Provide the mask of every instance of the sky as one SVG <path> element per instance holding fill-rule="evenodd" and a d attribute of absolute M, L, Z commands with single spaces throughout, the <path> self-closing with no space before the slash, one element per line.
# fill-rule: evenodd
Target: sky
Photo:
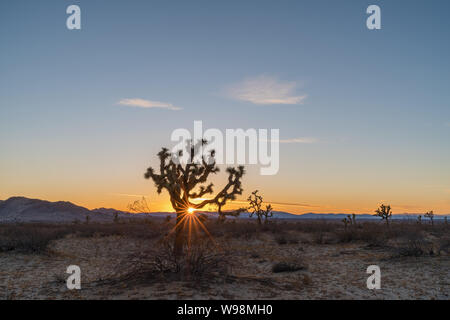
<path fill-rule="evenodd" d="M 144 195 L 153 211 L 171 211 L 167 193 L 157 194 L 152 182 L 143 178 L 146 167 L 158 165 L 156 154 L 162 146 L 171 146 L 170 135 L 177 127 L 193 130 L 194 120 L 202 120 L 204 128 L 280 129 L 280 168 L 276 175 L 260 176 L 258 165 L 249 165 L 243 180 L 244 194 L 228 208 L 241 206 L 251 191 L 257 189 L 276 210 L 295 213 L 316 212 L 371 213 L 382 203 L 391 204 L 394 213 L 420 213 L 431 210 L 438 214 L 450 214 L 450 40 L 450 1 L 366 1 L 362 0 L 316 1 L 142 1 L 60 0 L 38 1 L 0 1 L 0 199 L 22 196 L 53 201 L 66 200 L 89 208 L 106 207 L 123 208 Z M 366 27 L 367 7 L 372 4 L 381 7 L 381 30 L 370 30 Z M 74 3 L 81 8 L 81 30 L 68 30 L 66 8 Z M 217 189 L 225 183 L 223 172 L 213 179 Z"/>

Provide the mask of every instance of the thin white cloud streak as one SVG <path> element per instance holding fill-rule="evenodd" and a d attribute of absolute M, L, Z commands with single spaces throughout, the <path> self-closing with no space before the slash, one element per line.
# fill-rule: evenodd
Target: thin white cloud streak
<path fill-rule="evenodd" d="M 181 110 L 182 108 L 173 105 L 169 103 L 164 102 L 147 100 L 138 98 L 134 98 L 130 99 L 123 99 L 119 101 L 119 104 L 122 105 L 131 107 L 148 108 L 161 108 L 171 110 Z"/>
<path fill-rule="evenodd" d="M 226 90 L 226 95 L 233 99 L 248 102 L 259 105 L 267 105 L 280 104 L 289 105 L 302 104 L 307 95 L 296 95 L 295 93 L 297 86 L 297 82 L 284 82 L 277 79 L 277 78 L 265 75 L 249 78 L 248 78 L 230 87 Z"/>
<path fill-rule="evenodd" d="M 309 207 L 320 207 L 316 205 L 314 205 L 303 203 L 297 203 L 283 202 L 279 202 L 267 201 L 267 203 L 274 204 L 274 205 L 289 206 Z M 233 203 L 248 203 L 248 201 L 242 200 L 234 200 Z"/>
<path fill-rule="evenodd" d="M 284 139 L 280 139 L 279 142 L 282 143 L 297 143 L 310 144 L 318 142 L 319 141 L 315 138 L 311 138 L 303 137 L 305 138 L 300 138 Z"/>
<path fill-rule="evenodd" d="M 115 193 L 110 193 L 112 194 L 108 194 L 111 195 L 115 196 L 128 197 L 146 197 L 143 195 L 131 194 Z"/>
<path fill-rule="evenodd" d="M 319 139 L 307 137 L 301 137 L 299 138 L 284 139 L 276 140 L 263 140 L 261 141 L 268 142 L 278 142 L 284 144 L 294 144 L 292 143 L 308 144 L 317 143 Z"/>

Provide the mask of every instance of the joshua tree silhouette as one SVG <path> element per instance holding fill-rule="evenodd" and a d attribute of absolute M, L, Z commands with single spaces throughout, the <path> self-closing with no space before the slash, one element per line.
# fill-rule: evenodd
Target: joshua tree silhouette
<path fill-rule="evenodd" d="M 151 211 L 148 205 L 147 199 L 143 196 L 142 197 L 140 200 L 137 200 L 127 206 L 129 211 L 136 213 L 148 213 Z"/>
<path fill-rule="evenodd" d="M 375 211 L 375 216 L 378 216 L 382 218 L 382 220 L 386 220 L 386 224 L 389 225 L 389 219 L 390 219 L 392 215 L 391 207 L 392 206 L 388 205 L 381 204 L 379 208 L 376 210 Z"/>
<path fill-rule="evenodd" d="M 264 218 L 265 223 L 267 223 L 267 219 L 273 215 L 272 211 L 272 207 L 270 204 L 266 206 L 266 210 L 262 209 L 262 204 L 263 200 L 262 196 L 258 195 L 258 190 L 256 190 L 252 192 L 252 194 L 248 197 L 247 201 L 249 201 L 249 207 L 248 209 L 251 217 L 256 214 L 257 219 L 259 225 L 261 225 L 262 220 L 263 216 Z"/>
<path fill-rule="evenodd" d="M 175 238 L 174 251 L 176 255 L 182 254 L 184 241 L 183 228 L 186 216 L 208 205 L 213 205 L 217 206 L 220 213 L 223 206 L 230 200 L 235 200 L 237 195 L 241 195 L 243 191 L 241 184 L 241 180 L 245 172 L 244 167 L 240 165 L 236 168 L 231 167 L 227 168 L 228 177 L 226 185 L 213 197 L 209 199 L 204 199 L 198 203 L 193 203 L 192 200 L 199 199 L 208 194 L 213 194 L 213 184 L 203 185 L 207 182 L 209 175 L 218 173 L 220 169 L 216 166 L 215 155 L 215 151 L 211 150 L 207 156 L 200 154 L 202 147 L 206 145 L 208 141 L 202 140 L 195 143 L 189 140 L 186 144 L 185 150 L 180 150 L 175 153 L 171 153 L 167 148 L 163 148 L 158 154 L 160 164 L 158 173 L 150 166 L 144 175 L 146 179 L 152 179 L 157 189 L 158 195 L 165 189 L 169 193 L 171 204 L 177 214 L 175 230 Z M 186 151 L 187 158 L 184 165 L 181 163 L 181 159 L 185 154 Z"/>
<path fill-rule="evenodd" d="M 430 211 L 426 213 L 425 212 L 424 217 L 431 219 L 430 220 L 432 225 L 434 224 L 433 219 L 434 219 L 434 215 L 433 211 Z"/>

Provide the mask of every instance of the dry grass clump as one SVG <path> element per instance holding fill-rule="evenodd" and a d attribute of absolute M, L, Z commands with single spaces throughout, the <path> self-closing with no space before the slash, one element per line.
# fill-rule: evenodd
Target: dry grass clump
<path fill-rule="evenodd" d="M 64 228 L 47 226 L 31 225 L 8 225 L 0 227 L 0 252 L 13 251 L 24 253 L 45 253 L 48 245 L 52 240 L 62 238 L 67 234 Z"/>
<path fill-rule="evenodd" d="M 438 240 L 438 244 L 437 245 L 439 254 L 444 253 L 449 254 L 450 252 L 450 235 L 448 236 L 446 236 Z"/>
<path fill-rule="evenodd" d="M 263 231 L 261 227 L 256 224 L 257 223 L 246 221 L 238 221 L 232 220 L 228 222 L 222 223 L 216 221 L 212 221 L 206 224 L 206 227 L 213 237 L 225 236 L 230 238 L 241 239 L 249 240 L 255 238 L 259 233 Z"/>
<path fill-rule="evenodd" d="M 299 238 L 294 235 L 289 233 L 285 233 L 285 234 L 276 235 L 274 238 L 277 243 L 277 244 L 281 245 L 290 244 L 298 244 L 299 242 Z"/>
<path fill-rule="evenodd" d="M 132 255 L 119 265 L 118 278 L 128 281 L 142 283 L 154 281 L 162 277 L 166 280 L 177 280 L 188 281 L 193 280 L 197 281 L 227 276 L 231 267 L 230 251 L 224 247 L 219 247 L 208 238 L 200 237 L 193 239 L 190 243 L 186 242 L 184 245 L 182 254 L 176 256 L 174 249 L 174 242 L 171 236 L 159 242 L 159 246 L 141 252 L 136 255 Z"/>
<path fill-rule="evenodd" d="M 400 256 L 405 257 L 413 256 L 415 257 L 434 254 L 433 247 L 433 243 L 426 239 L 425 233 L 418 230 L 408 230 L 397 240 L 397 244 L 394 249 L 396 253 L 396 256 Z"/>
<path fill-rule="evenodd" d="M 293 272 L 301 270 L 305 270 L 307 267 L 300 261 L 280 261 L 282 262 L 275 263 L 272 267 L 272 272 L 275 273 L 289 272 Z"/>
<path fill-rule="evenodd" d="M 86 238 L 95 237 L 104 237 L 117 235 L 136 238 L 149 239 L 159 237 L 162 233 L 161 228 L 155 224 L 144 223 L 135 221 L 137 222 L 118 223 L 102 224 L 103 223 L 80 224 L 54 224 L 32 223 L 8 224 L 0 225 L 0 252 L 13 251 L 38 254 L 47 253 L 48 246 L 51 241 L 60 239 L 70 235 Z"/>

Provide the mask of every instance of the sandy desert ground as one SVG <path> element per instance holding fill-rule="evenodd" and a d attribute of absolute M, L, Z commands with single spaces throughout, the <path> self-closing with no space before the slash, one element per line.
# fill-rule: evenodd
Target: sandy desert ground
<path fill-rule="evenodd" d="M 224 223 L 210 222 L 206 224 L 215 242 L 211 250 L 214 263 L 200 274 L 178 274 L 171 272 L 155 271 L 154 256 L 165 250 L 160 242 L 172 225 L 165 221 L 149 221 L 144 222 L 125 222 L 113 224 L 69 225 L 0 225 L 0 299 L 434 299 L 449 300 L 450 290 L 449 225 L 439 225 L 435 226 L 399 223 L 388 228 L 382 223 L 362 223 L 347 231 L 337 222 L 275 222 L 267 226 L 259 227 L 253 222 Z M 66 268 L 70 265 L 78 265 L 81 269 L 82 290 L 68 290 L 66 286 Z M 381 270 L 381 290 L 369 290 L 366 285 L 367 275 L 366 268 L 370 265 L 378 265 Z M 142 263 L 148 267 L 132 268 Z"/>

